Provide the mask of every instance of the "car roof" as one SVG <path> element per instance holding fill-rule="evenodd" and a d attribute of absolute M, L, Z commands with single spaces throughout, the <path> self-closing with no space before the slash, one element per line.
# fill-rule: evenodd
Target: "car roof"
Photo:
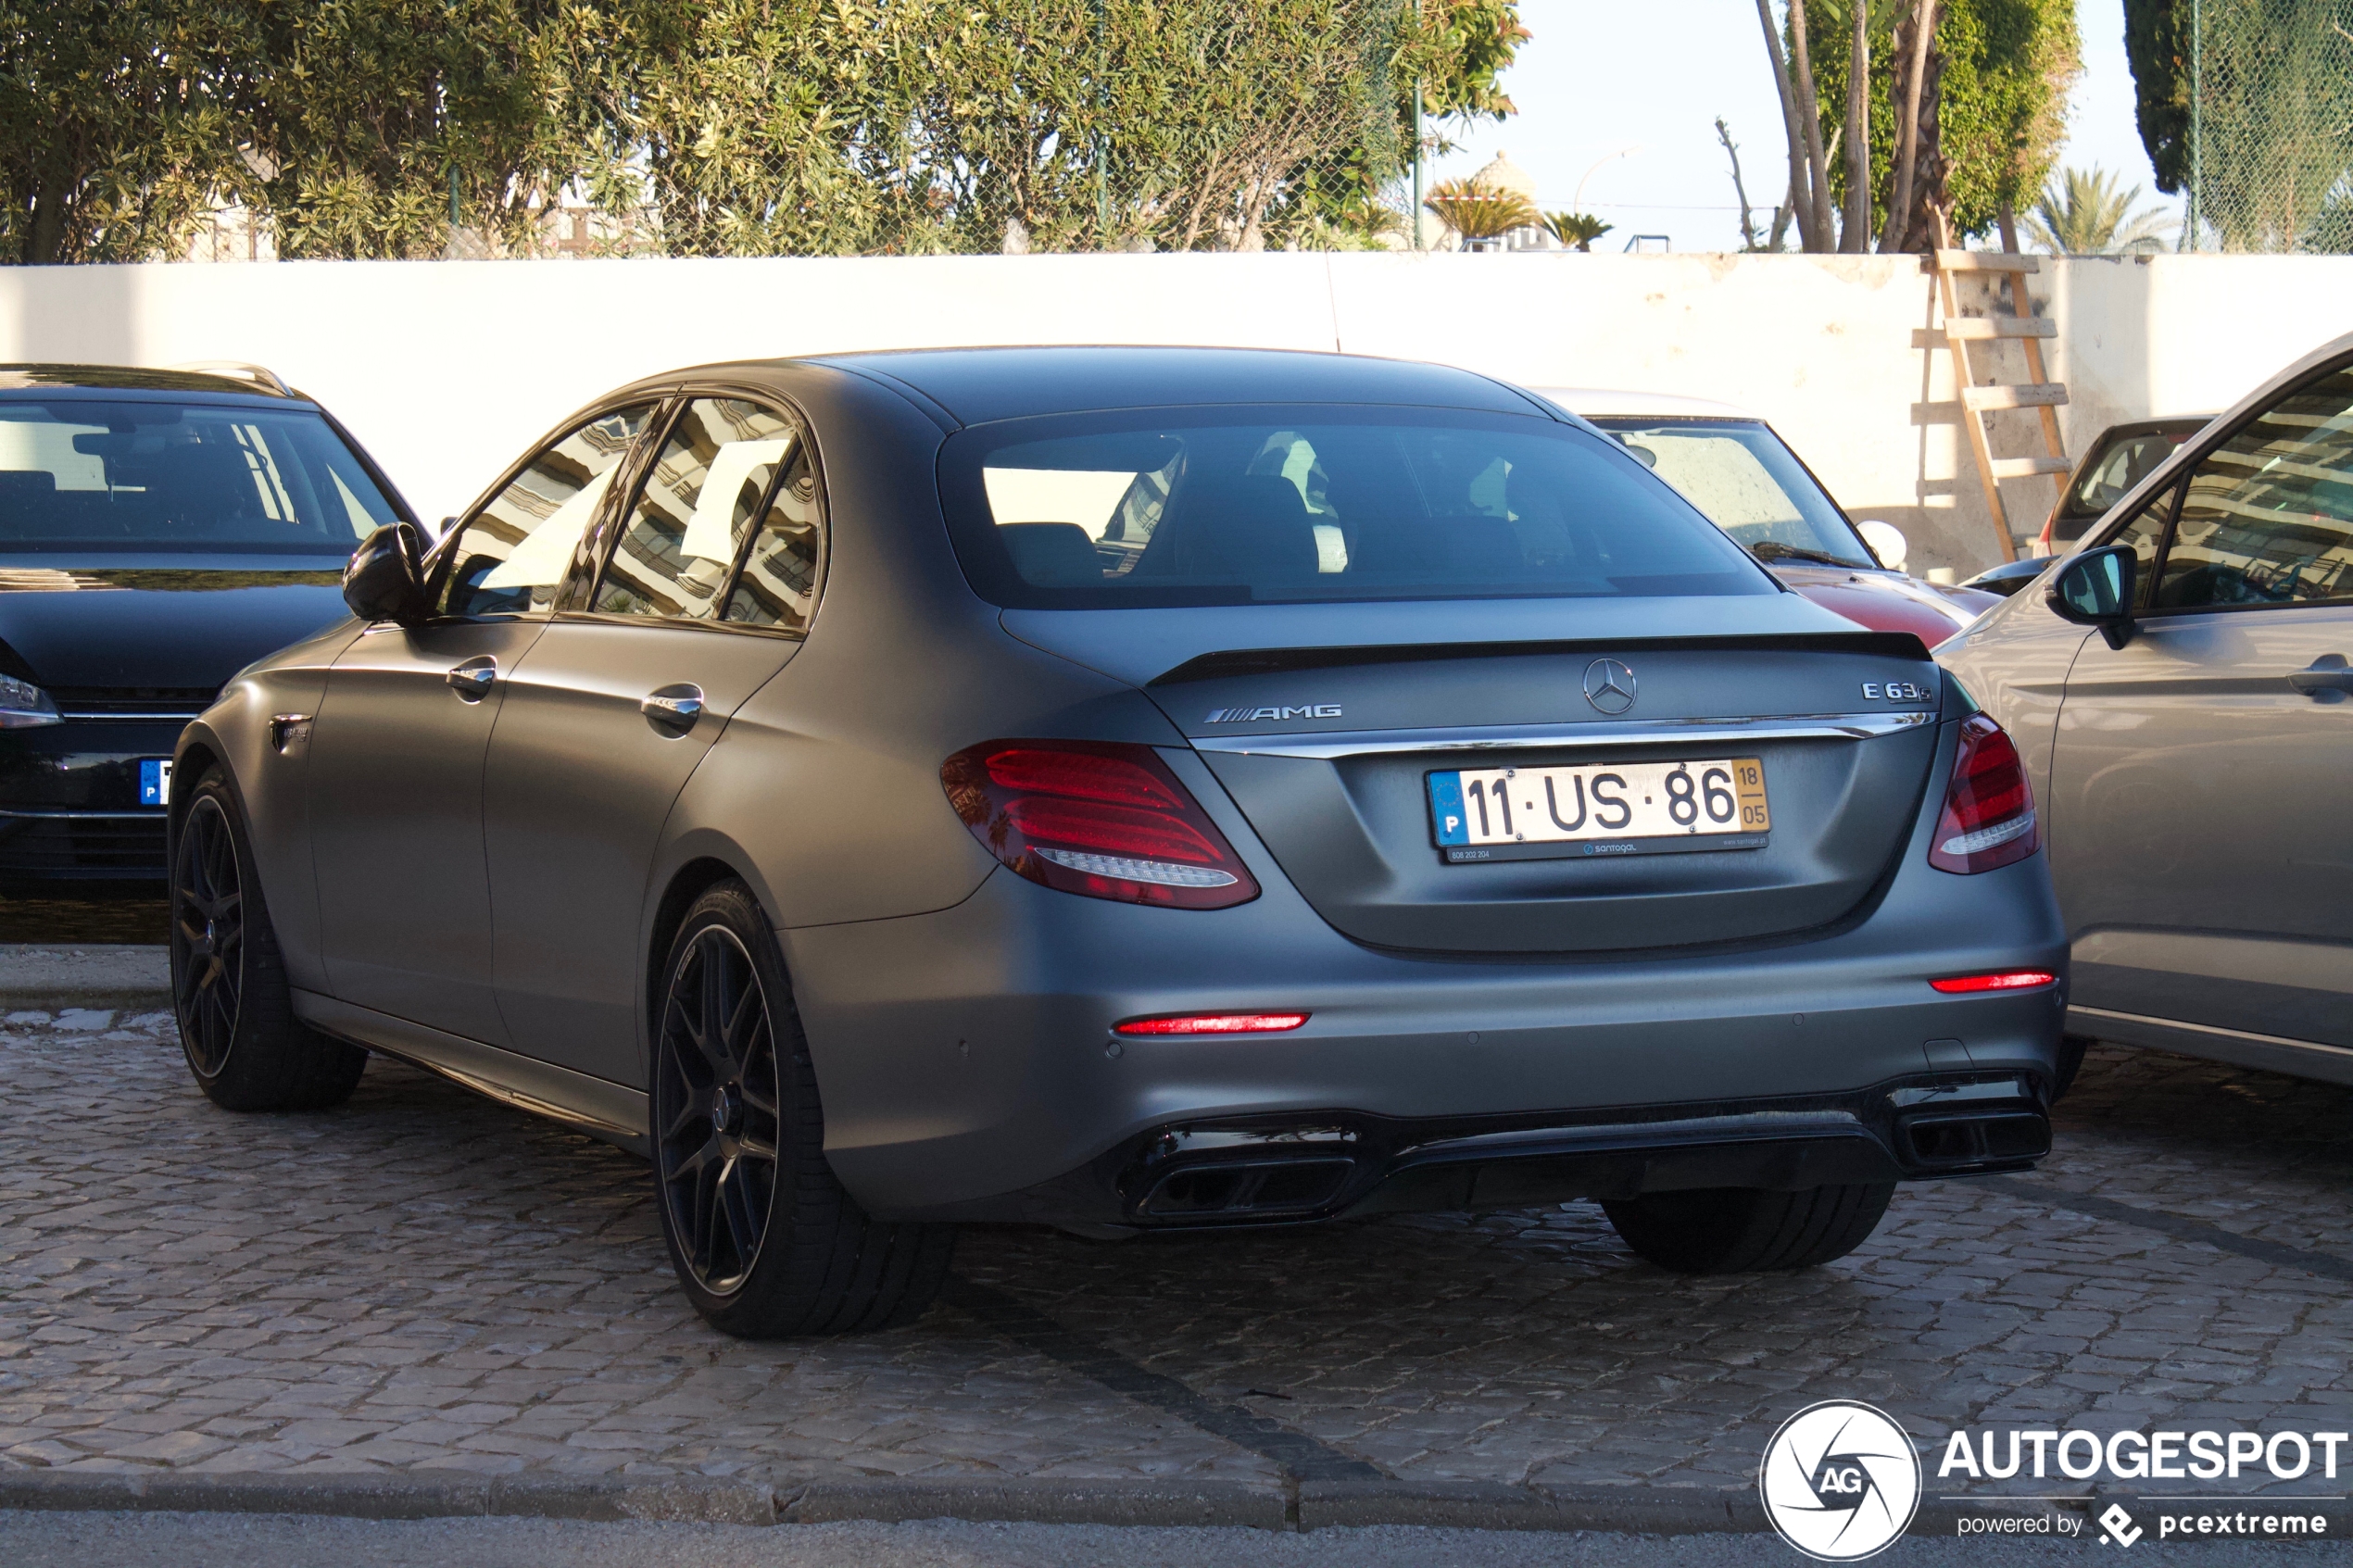
<path fill-rule="evenodd" d="M 882 351 L 815 357 L 810 362 L 893 383 L 924 398 L 963 425 L 1045 414 L 1130 408 L 1302 403 L 1438 407 L 1543 417 L 1551 411 L 1507 384 L 1470 371 L 1440 365 L 1324 352 L 1253 349 L 1091 345 Z"/>
<path fill-rule="evenodd" d="M 283 408 L 288 401 L 308 405 L 312 400 L 298 393 L 281 394 L 262 391 L 253 380 L 233 375 L 110 365 L 39 364 L 0 364 L 0 400 L 39 400 L 71 392 L 128 395 L 134 400 L 160 400 L 195 395 Z"/>
<path fill-rule="evenodd" d="M 2209 424 L 2216 416 L 2210 413 L 2194 415 L 2164 416 L 2118 422 L 2106 427 L 2095 440 L 2100 445 L 2116 438 L 2146 434 L 2193 433 Z"/>
<path fill-rule="evenodd" d="M 1538 387 L 1530 389 L 1581 417 L 1591 419 L 1619 417 L 1642 418 L 1661 417 L 1734 419 L 1761 421 L 1761 417 L 1730 403 L 1680 395 L 1631 390 L 1559 387 Z"/>

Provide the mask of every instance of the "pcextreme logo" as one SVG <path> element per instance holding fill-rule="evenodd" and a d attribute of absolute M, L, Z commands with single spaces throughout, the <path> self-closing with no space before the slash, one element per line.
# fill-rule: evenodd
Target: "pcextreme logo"
<path fill-rule="evenodd" d="M 1807 1407 L 1786 1421 L 1768 1443 L 1759 1470 L 1760 1495 L 1768 1516 L 1779 1534 L 1797 1550 L 1820 1562 L 1856 1562 L 1880 1552 L 1902 1535 L 1917 1512 L 1922 1488 L 1921 1466 L 1904 1428 L 1883 1412 L 1858 1401 L 1829 1400 Z"/>

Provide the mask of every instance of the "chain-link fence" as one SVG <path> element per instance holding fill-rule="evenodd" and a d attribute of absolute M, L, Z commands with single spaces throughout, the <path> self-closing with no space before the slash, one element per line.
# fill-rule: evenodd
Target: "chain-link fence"
<path fill-rule="evenodd" d="M 2185 0 L 2189 15 L 2189 220 L 2183 237 L 2185 247 L 2238 252 L 2353 252 L 2353 0 Z"/>

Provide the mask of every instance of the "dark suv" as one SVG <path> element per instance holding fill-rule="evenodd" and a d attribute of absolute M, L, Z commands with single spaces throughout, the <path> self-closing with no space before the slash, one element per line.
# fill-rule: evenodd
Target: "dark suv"
<path fill-rule="evenodd" d="M 171 759 L 181 730 L 240 668 L 346 614 L 338 591 L 341 570 L 357 542 L 383 524 L 414 517 L 359 445 L 319 406 L 258 368 L 212 374 L 110 367 L 0 366 L 0 884 L 163 878 L 166 817 Z"/>

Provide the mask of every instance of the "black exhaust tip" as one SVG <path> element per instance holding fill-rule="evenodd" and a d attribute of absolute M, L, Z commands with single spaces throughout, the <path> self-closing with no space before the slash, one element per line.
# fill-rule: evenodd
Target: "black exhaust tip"
<path fill-rule="evenodd" d="M 2049 1120 L 2037 1112 L 2020 1110 L 1996 1113 L 1911 1118 L 1899 1123 L 1898 1131 L 1906 1158 L 1922 1167 L 1946 1168 L 2036 1159 L 2048 1154 L 2051 1143 Z"/>
<path fill-rule="evenodd" d="M 1196 1164 L 1169 1173 L 1152 1186 L 1140 1207 L 1146 1216 L 1164 1218 L 1274 1214 L 1312 1210 L 1330 1203 L 1343 1188 L 1355 1167 L 1353 1160 L 1336 1158 L 1273 1162 Z"/>

